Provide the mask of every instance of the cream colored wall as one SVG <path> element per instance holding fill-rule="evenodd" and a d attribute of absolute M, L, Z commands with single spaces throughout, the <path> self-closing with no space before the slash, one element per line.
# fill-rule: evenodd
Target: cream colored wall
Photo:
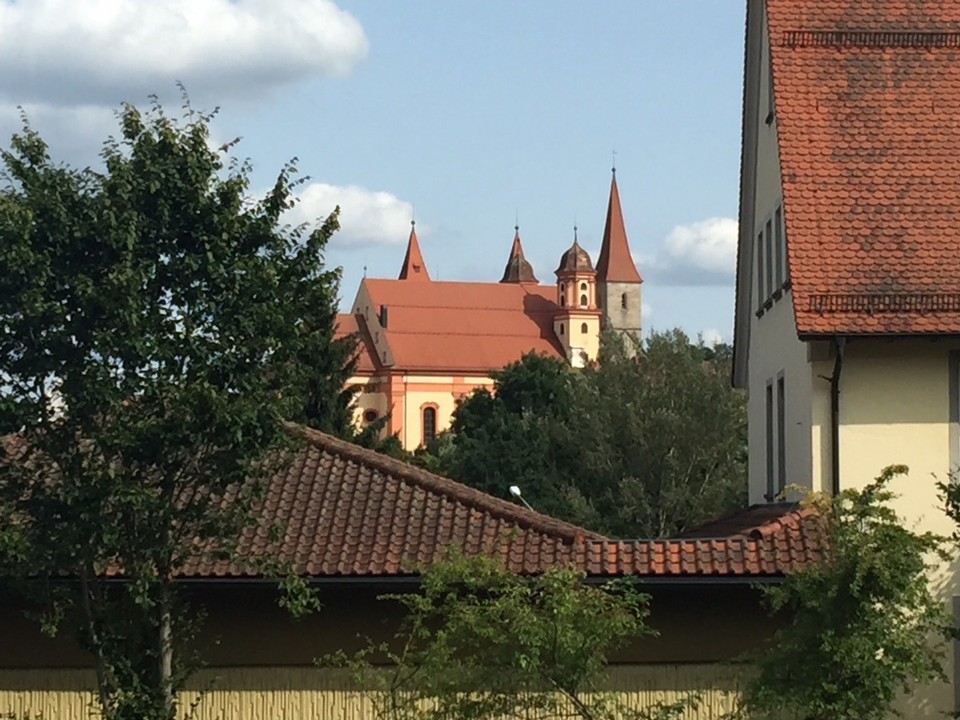
<path fill-rule="evenodd" d="M 776 119 L 768 125 L 769 49 L 766 33 L 762 34 L 760 86 L 761 100 L 758 104 L 756 121 L 758 126 L 754 217 L 749 237 L 754 258 L 751 278 L 749 374 L 748 381 L 749 502 L 764 503 L 767 485 L 766 428 L 766 389 L 768 381 L 773 384 L 775 404 L 777 378 L 782 372 L 785 392 L 786 484 L 811 484 L 811 449 L 816 431 L 811 408 L 811 397 L 823 391 L 823 381 L 814 379 L 807 361 L 807 348 L 797 337 L 791 294 L 789 288 L 758 318 L 756 314 L 762 300 L 756 280 L 756 237 L 781 201 L 782 196 Z M 776 469 L 776 407 L 774 407 L 774 465 Z M 761 27 L 767 26 L 763 17 Z"/>
<path fill-rule="evenodd" d="M 358 692 L 344 672 L 307 666 L 284 668 L 212 668 L 199 673 L 180 696 L 179 717 L 201 720 L 367 720 L 375 717 L 370 697 Z M 606 689 L 619 693 L 628 706 L 639 709 L 657 702 L 672 702 L 694 694 L 700 697 L 698 708 L 683 715 L 684 720 L 714 719 L 734 709 L 740 686 L 739 671 L 726 665 L 662 665 L 618 666 L 612 668 Z M 13 671 L 3 670 L 0 674 L 0 716 L 55 718 L 59 720 L 84 720 L 100 716 L 94 711 L 93 672 L 77 670 Z"/>
<path fill-rule="evenodd" d="M 452 376 L 406 375 L 402 378 L 405 401 L 403 405 L 403 423 L 400 432 L 401 443 L 405 449 L 414 450 L 422 445 L 422 412 L 424 407 L 431 405 L 437 407 L 437 433 L 449 428 L 456 405 L 456 400 L 477 388 L 484 387 L 492 389 L 493 379 L 483 376 Z"/>
<path fill-rule="evenodd" d="M 380 418 L 390 411 L 387 391 L 383 390 L 386 386 L 385 378 L 354 376 L 349 379 L 347 383 L 348 387 L 359 387 L 360 391 L 355 396 L 353 406 L 354 425 L 361 428 L 367 425 L 363 418 L 365 412 L 369 410 L 375 410 Z"/>

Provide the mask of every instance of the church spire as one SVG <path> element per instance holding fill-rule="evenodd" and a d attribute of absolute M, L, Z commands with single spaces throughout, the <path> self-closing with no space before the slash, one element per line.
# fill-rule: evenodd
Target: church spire
<path fill-rule="evenodd" d="M 403 280 L 420 281 L 430 281 L 430 277 L 423 259 L 415 229 L 415 221 L 411 220 L 411 230 L 405 257 L 402 268 L 400 272 L 399 279 Z"/>
<path fill-rule="evenodd" d="M 531 265 L 525 258 L 519 234 L 519 225 L 515 225 L 515 235 L 509 258 L 505 268 L 501 283 L 538 283 Z"/>
<path fill-rule="evenodd" d="M 632 259 L 622 214 L 616 176 L 615 166 L 612 170 L 612 178 L 604 234 L 596 268 L 599 282 L 628 283 L 641 283 L 642 279 Z"/>

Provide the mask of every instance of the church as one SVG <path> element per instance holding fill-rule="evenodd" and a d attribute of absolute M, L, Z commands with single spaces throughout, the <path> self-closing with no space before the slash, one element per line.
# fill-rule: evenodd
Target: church
<path fill-rule="evenodd" d="M 408 451 L 424 446 L 449 426 L 457 399 L 478 388 L 494 386 L 491 374 L 532 351 L 564 359 L 574 368 L 596 361 L 603 328 L 639 336 L 641 331 L 641 278 L 630 252 L 614 169 L 601 248 L 596 265 L 574 236 L 574 244 L 561 254 L 554 284 L 541 284 L 525 256 L 517 226 L 503 276 L 498 283 L 432 281 L 413 224 L 398 280 L 363 278 L 349 314 L 338 315 L 338 334 L 356 334 L 358 345 L 356 372 L 350 383 L 360 388 L 355 403 L 356 421 L 362 426 L 387 416 L 385 432 L 396 436 Z"/>

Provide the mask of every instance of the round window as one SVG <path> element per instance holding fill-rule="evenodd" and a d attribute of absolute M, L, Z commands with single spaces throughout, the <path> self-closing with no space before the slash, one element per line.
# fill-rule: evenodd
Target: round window
<path fill-rule="evenodd" d="M 377 410 L 371 409 L 367 409 L 363 414 L 363 418 L 364 422 L 371 423 L 378 419 L 379 416 Z"/>

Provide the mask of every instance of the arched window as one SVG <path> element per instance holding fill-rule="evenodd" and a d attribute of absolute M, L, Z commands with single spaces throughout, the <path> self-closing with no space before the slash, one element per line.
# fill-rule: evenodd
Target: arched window
<path fill-rule="evenodd" d="M 560 299 L 560 306 L 563 307 L 565 306 L 565 296 L 561 294 Z"/>
<path fill-rule="evenodd" d="M 423 440 L 422 444 L 426 446 L 436 438 L 437 428 L 437 411 L 436 407 L 427 405 L 422 410 L 422 428 Z"/>
<path fill-rule="evenodd" d="M 622 292 L 621 297 L 621 308 L 623 309 L 627 309 L 627 294 Z"/>
<path fill-rule="evenodd" d="M 363 414 L 363 420 L 367 423 L 371 423 L 377 420 L 379 416 L 377 410 L 373 409 L 367 409 Z"/>
<path fill-rule="evenodd" d="M 588 297 L 586 294 L 582 294 L 580 298 L 580 306 L 583 307 L 587 307 L 588 305 Z"/>
<path fill-rule="evenodd" d="M 581 326 L 581 333 L 584 334 L 588 333 L 588 324 L 586 323 L 582 323 Z"/>
<path fill-rule="evenodd" d="M 587 283 L 585 282 L 581 282 L 580 287 L 581 292 L 586 292 L 588 288 Z"/>
<path fill-rule="evenodd" d="M 564 335 L 564 329 L 565 331 L 564 325 L 562 322 L 559 326 L 559 335 L 562 336 Z"/>

